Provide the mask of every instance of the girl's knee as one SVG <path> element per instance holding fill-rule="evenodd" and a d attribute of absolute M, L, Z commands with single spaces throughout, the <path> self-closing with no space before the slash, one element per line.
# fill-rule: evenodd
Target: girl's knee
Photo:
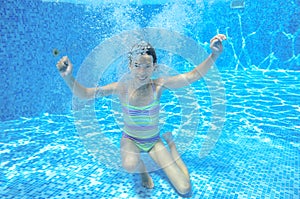
<path fill-rule="evenodd" d="M 184 181 L 186 182 L 182 182 L 178 184 L 177 188 L 176 188 L 178 192 L 182 195 L 188 195 L 191 191 L 191 183 L 188 181 Z"/>
<path fill-rule="evenodd" d="M 122 163 L 123 168 L 128 172 L 131 173 L 135 172 L 137 167 L 139 163 L 139 160 L 138 160 L 134 158 L 126 157 L 128 158 L 123 158 Z"/>

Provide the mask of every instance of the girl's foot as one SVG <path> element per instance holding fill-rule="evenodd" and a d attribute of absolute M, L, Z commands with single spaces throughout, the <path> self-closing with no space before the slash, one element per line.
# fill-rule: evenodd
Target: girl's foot
<path fill-rule="evenodd" d="M 141 174 L 142 186 L 146 188 L 151 189 L 154 187 L 154 184 L 152 179 L 148 173 L 141 173 L 140 176 Z"/>

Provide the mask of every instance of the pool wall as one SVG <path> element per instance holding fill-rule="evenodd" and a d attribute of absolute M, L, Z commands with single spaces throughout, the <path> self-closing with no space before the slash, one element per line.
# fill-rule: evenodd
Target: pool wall
<path fill-rule="evenodd" d="M 0 31 L 1 37 L 0 54 L 1 102 L 0 121 L 16 119 L 22 117 L 34 117 L 44 113 L 62 114 L 70 111 L 71 107 L 72 95 L 57 72 L 55 65 L 61 56 L 67 55 L 71 58 L 74 65 L 74 75 L 78 70 L 80 65 L 91 50 L 104 40 L 118 33 L 132 28 L 155 27 L 169 28 L 189 36 L 207 48 L 209 39 L 217 33 L 225 33 L 228 37 L 228 41 L 225 45 L 225 52 L 217 63 L 220 71 L 249 70 L 300 70 L 300 24 L 299 20 L 300 12 L 300 0 L 252 1 L 245 1 L 245 9 L 230 9 L 230 1 L 199 1 L 198 5 L 188 2 L 178 1 L 178 8 L 184 8 L 186 15 L 178 21 L 178 13 L 172 11 L 177 6 L 165 5 L 126 5 L 104 6 L 96 8 L 84 5 L 26 0 L 5 0 L 0 7 Z M 163 20 L 154 21 L 161 18 L 153 18 L 162 12 L 166 12 L 169 20 L 165 24 Z M 125 19 L 129 22 L 133 21 L 136 26 L 127 25 L 121 26 L 119 21 Z M 53 49 L 58 49 L 60 55 L 54 56 Z M 116 13 L 124 8 L 124 13 L 118 14 Z M 130 15 L 130 9 L 135 11 Z M 165 11 L 170 8 L 170 12 Z"/>

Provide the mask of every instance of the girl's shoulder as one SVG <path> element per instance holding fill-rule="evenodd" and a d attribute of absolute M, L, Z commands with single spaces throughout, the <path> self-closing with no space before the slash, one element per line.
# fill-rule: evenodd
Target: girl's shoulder
<path fill-rule="evenodd" d="M 164 78 L 160 77 L 161 78 L 154 79 L 152 80 L 154 85 L 157 86 L 162 86 L 164 81 Z"/>
<path fill-rule="evenodd" d="M 164 88 L 165 82 L 165 78 L 163 77 L 159 77 L 161 78 L 154 79 L 153 82 L 156 88 L 158 88 L 160 91 L 160 89 L 164 89 L 165 87 Z"/>

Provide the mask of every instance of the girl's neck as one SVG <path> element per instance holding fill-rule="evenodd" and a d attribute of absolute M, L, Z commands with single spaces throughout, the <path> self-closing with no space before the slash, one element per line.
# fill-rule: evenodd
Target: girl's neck
<path fill-rule="evenodd" d="M 149 82 L 142 84 L 139 83 L 135 81 L 132 81 L 131 85 L 131 89 L 132 89 L 138 92 L 144 92 L 148 90 L 149 86 L 150 84 L 151 86 L 152 81 L 150 80 Z"/>

